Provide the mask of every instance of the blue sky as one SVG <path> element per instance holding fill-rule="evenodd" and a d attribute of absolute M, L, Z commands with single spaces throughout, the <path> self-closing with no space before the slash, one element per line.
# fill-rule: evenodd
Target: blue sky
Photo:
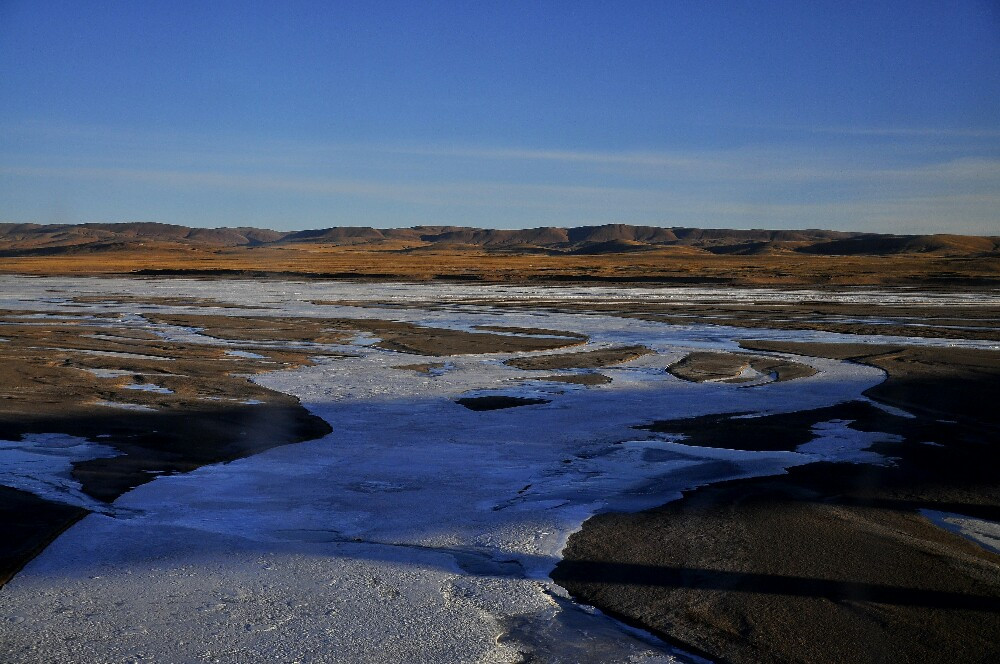
<path fill-rule="evenodd" d="M 63 2 L 0 0 L 0 222 L 158 221 L 199 226 L 253 225 L 282 229 L 354 225 L 456 224 L 507 228 L 610 223 L 745 228 L 828 228 L 890 232 L 1000 233 L 1000 4 L 983 0 L 942 2 L 715 2 L 397 2 Z"/>

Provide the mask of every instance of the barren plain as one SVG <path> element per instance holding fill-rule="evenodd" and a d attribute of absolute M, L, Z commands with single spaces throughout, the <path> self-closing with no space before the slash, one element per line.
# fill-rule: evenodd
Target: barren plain
<path fill-rule="evenodd" d="M 251 228 L 205 229 L 154 223 L 62 225 L 0 224 L 0 273 L 47 275 L 130 274 L 148 276 L 345 279 L 503 283 L 648 283 L 665 285 L 706 284 L 741 286 L 809 287 L 880 285 L 932 288 L 995 288 L 1000 282 L 1000 238 L 950 235 L 892 235 L 814 230 L 793 231 L 666 228 L 612 224 L 591 227 L 500 230 L 447 226 L 382 229 L 355 227 L 293 232 Z"/>

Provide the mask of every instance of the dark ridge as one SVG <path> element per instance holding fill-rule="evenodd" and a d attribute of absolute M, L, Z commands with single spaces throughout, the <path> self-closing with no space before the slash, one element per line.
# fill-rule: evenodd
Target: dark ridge
<path fill-rule="evenodd" d="M 749 242 L 737 244 L 718 245 L 703 247 L 708 252 L 719 255 L 757 255 L 776 252 L 787 251 L 796 251 L 804 245 L 803 241 L 782 241 L 769 241 Z"/>

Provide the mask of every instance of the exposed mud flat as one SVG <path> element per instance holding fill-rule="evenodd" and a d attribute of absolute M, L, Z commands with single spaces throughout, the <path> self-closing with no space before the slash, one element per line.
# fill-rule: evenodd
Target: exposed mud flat
<path fill-rule="evenodd" d="M 627 515 L 601 515 L 588 521 L 581 534 L 573 535 L 553 578 L 581 601 L 592 603 L 633 624 L 641 625 L 713 660 L 741 662 L 839 662 L 926 661 L 987 662 L 996 660 L 1000 609 L 996 554 L 945 532 L 917 513 L 916 508 L 934 503 L 918 497 L 913 503 L 872 494 L 861 500 L 852 491 L 887 476 L 828 463 L 793 469 L 787 479 L 756 480 L 698 490 L 659 510 Z"/>
<path fill-rule="evenodd" d="M 864 336 L 1000 341 L 1000 330 L 995 291 L 981 291 L 972 296 L 969 291 L 921 292 L 905 290 L 882 292 L 858 288 L 839 290 L 818 290 L 806 289 L 787 291 L 772 288 L 716 289 L 705 287 L 677 288 L 628 288 L 578 289 L 568 297 L 551 297 L 552 289 L 522 287 L 503 300 L 490 302 L 490 306 L 511 310 L 539 310 L 606 314 L 662 322 L 675 325 L 706 324 L 756 329 L 799 331 L 817 331 Z M 354 301 L 352 306 L 428 307 L 432 302 Z M 476 302 L 476 297 L 468 297 L 466 302 Z"/>
<path fill-rule="evenodd" d="M 420 326 L 405 322 L 388 320 L 330 319 L 298 317 L 244 317 L 189 314 L 149 316 L 153 322 L 197 328 L 209 336 L 225 339 L 244 340 L 274 340 L 334 344 L 348 342 L 361 332 L 377 337 L 376 346 L 389 350 L 419 355 L 444 356 L 463 354 L 501 353 L 546 350 L 582 344 L 587 337 L 570 333 L 556 333 L 546 330 L 544 335 L 516 333 L 502 334 Z"/>
<path fill-rule="evenodd" d="M 763 382 L 792 380 L 816 374 L 812 367 L 786 360 L 747 354 L 696 352 L 671 365 L 667 370 L 679 378 L 696 382 L 758 383 Z"/>
<path fill-rule="evenodd" d="M 549 354 L 531 357 L 522 357 L 510 359 L 504 362 L 509 366 L 525 370 L 592 369 L 611 366 L 639 358 L 654 351 L 642 346 L 630 346 L 628 347 L 618 347 L 572 353 Z"/>

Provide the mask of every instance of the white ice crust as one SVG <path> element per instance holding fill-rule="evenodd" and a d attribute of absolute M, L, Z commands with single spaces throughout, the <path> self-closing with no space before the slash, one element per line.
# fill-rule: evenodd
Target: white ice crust
<path fill-rule="evenodd" d="M 922 515 L 940 527 L 962 536 L 977 544 L 987 550 L 996 553 L 1000 553 L 1000 523 L 972 517 L 960 514 L 930 510 L 920 510 Z"/>
<path fill-rule="evenodd" d="M 32 493 L 49 500 L 97 511 L 107 511 L 107 506 L 81 492 L 81 485 L 71 477 L 72 464 L 76 462 L 117 456 L 118 452 L 112 447 L 91 442 L 83 438 L 61 434 L 25 434 L 20 441 L 0 440 L 0 484 Z"/>
<path fill-rule="evenodd" d="M 521 662 L 529 652 L 542 661 L 653 662 L 696 661 L 571 601 L 548 577 L 569 535 L 598 510 L 640 510 L 679 497 L 680 491 L 723 479 L 772 474 L 819 459 L 885 463 L 887 459 L 864 449 L 886 436 L 856 432 L 838 420 L 816 426 L 817 439 L 793 452 L 753 452 L 689 446 L 675 436 L 649 435 L 632 427 L 657 420 L 730 412 L 770 414 L 822 407 L 855 399 L 885 376 L 876 368 L 823 359 L 797 358 L 819 370 L 809 378 L 750 386 L 682 381 L 665 372 L 668 365 L 693 350 L 737 350 L 740 337 L 837 341 L 845 335 L 653 323 L 585 313 L 557 314 L 540 309 L 513 312 L 489 306 L 485 299 L 613 300 L 622 298 L 701 299 L 721 296 L 718 289 L 555 288 L 172 280 L 166 281 L 31 279 L 0 277 L 0 306 L 59 312 L 63 302 L 51 292 L 199 297 L 272 307 L 256 311 L 212 310 L 213 314 L 385 318 L 472 331 L 479 325 L 537 327 L 589 334 L 586 350 L 622 344 L 645 344 L 657 353 L 602 371 L 614 381 L 595 388 L 527 380 L 554 373 L 522 371 L 503 365 L 504 354 L 456 356 L 432 376 L 393 367 L 441 359 L 380 351 L 369 337 L 345 346 L 322 346 L 355 354 L 350 358 L 319 357 L 310 367 L 258 376 L 257 383 L 295 396 L 334 429 L 328 436 L 182 475 L 161 477 L 118 498 L 115 515 L 91 515 L 65 533 L 0 592 L 0 658 L 9 661 L 98 661 Z M 458 397 L 491 394 L 543 397 L 550 403 L 476 413 L 455 403 Z M 428 308 L 362 307 L 311 304 L 309 300 L 438 302 Z M 164 338 L 225 345 L 187 328 L 148 326 Z M 730 299 L 810 299 L 807 292 L 733 291 Z M 116 312 L 136 323 L 127 304 L 75 305 L 73 312 Z M 886 302 L 879 294 L 857 292 L 843 297 Z"/>

